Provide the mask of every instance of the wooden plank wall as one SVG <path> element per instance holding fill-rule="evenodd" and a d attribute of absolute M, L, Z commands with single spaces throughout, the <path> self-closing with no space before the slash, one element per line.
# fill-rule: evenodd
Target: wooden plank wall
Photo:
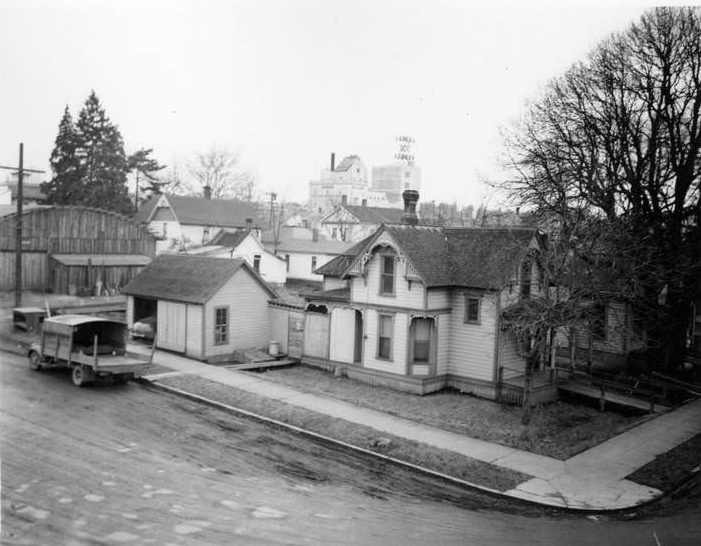
<path fill-rule="evenodd" d="M 106 211 L 81 207 L 53 207 L 26 210 L 23 216 L 23 251 L 40 251 L 61 254 L 137 254 L 155 257 L 156 238 L 142 226 L 125 216 Z M 0 218 L 0 250 L 14 250 L 16 242 L 16 214 Z"/>
<path fill-rule="evenodd" d="M 44 291 L 48 288 L 47 283 L 48 276 L 47 269 L 47 256 L 45 252 L 23 252 L 22 257 L 23 289 L 30 290 Z M 14 289 L 15 267 L 15 263 L 16 255 L 14 251 L 3 251 L 0 251 L 0 289 L 5 290 Z"/>
<path fill-rule="evenodd" d="M 27 209 L 23 215 L 23 288 L 29 290 L 46 290 L 51 288 L 48 257 L 52 254 L 120 254 L 145 255 L 154 258 L 156 253 L 156 239 L 147 229 L 126 216 L 96 209 L 81 207 L 57 207 Z M 14 288 L 16 236 L 16 214 L 0 217 L 0 290 L 10 290 Z M 106 283 L 117 286 L 132 277 L 140 268 L 116 268 L 110 273 Z"/>

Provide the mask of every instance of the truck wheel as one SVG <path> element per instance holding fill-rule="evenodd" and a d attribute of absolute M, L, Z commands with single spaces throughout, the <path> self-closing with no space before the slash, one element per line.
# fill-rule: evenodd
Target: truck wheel
<path fill-rule="evenodd" d="M 29 369 L 36 371 L 41 371 L 42 367 L 41 359 L 38 353 L 33 350 L 29 355 L 28 359 L 29 363 Z"/>
<path fill-rule="evenodd" d="M 83 367 L 79 366 L 75 366 L 72 370 L 72 381 L 75 386 L 81 387 L 87 384 L 89 380 L 89 375 Z"/>

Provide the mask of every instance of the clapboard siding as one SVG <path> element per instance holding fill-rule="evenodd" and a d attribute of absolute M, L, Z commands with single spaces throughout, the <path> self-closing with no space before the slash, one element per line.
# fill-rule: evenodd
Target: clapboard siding
<path fill-rule="evenodd" d="M 450 292 L 444 289 L 429 289 L 427 296 L 427 309 L 445 309 L 451 306 L 451 299 Z"/>
<path fill-rule="evenodd" d="M 385 296 L 380 294 L 380 261 L 376 256 L 367 263 L 365 277 L 355 277 L 352 282 L 351 300 L 355 302 L 420 309 L 425 309 L 425 287 L 421 282 L 415 281 L 411 282 L 407 281 L 403 273 L 405 267 L 403 263 L 397 261 L 395 268 L 396 272 L 395 279 L 395 295 Z"/>
<path fill-rule="evenodd" d="M 436 317 L 437 335 L 437 343 L 438 345 L 436 353 L 437 362 L 436 363 L 436 375 L 442 375 L 448 373 L 450 366 L 450 354 L 449 349 L 451 342 L 451 315 L 440 315 Z"/>
<path fill-rule="evenodd" d="M 267 302 L 271 295 L 253 278 L 248 269 L 242 266 L 205 306 L 204 326 L 205 334 L 206 358 L 229 354 L 236 350 L 257 347 L 261 348 L 266 346 L 270 339 L 270 328 Z M 229 336 L 228 343 L 221 345 L 214 345 L 215 307 L 229 307 Z"/>
<path fill-rule="evenodd" d="M 491 294 L 485 294 L 481 297 L 480 324 L 468 324 L 464 323 L 465 313 L 465 301 L 464 294 L 458 291 L 454 293 L 451 317 L 450 373 L 460 376 L 487 381 L 493 381 L 495 370 L 495 345 L 497 310 L 497 301 L 495 296 Z"/>
<path fill-rule="evenodd" d="M 202 318 L 203 306 L 199 305 L 187 304 L 186 321 L 187 319 L 186 331 L 187 335 L 185 351 L 187 355 L 197 359 L 205 358 L 203 352 L 204 348 L 202 336 Z"/>
<path fill-rule="evenodd" d="M 334 277 L 326 276 L 328 277 L 324 277 L 323 286 L 323 291 L 345 288 L 348 286 L 348 281 Z"/>
<path fill-rule="evenodd" d="M 513 334 L 501 332 L 500 359 L 500 364 L 503 368 L 503 379 L 507 379 L 521 375 L 525 372 L 525 357 L 520 354 L 518 343 Z"/>
<path fill-rule="evenodd" d="M 379 313 L 375 310 L 369 308 L 365 314 L 365 330 L 367 338 L 364 347 L 364 366 L 370 369 L 392 373 L 405 374 L 406 370 L 409 317 L 404 313 L 391 313 L 385 312 Z M 379 314 L 389 314 L 393 316 L 393 335 L 391 353 L 391 360 L 377 358 L 378 353 L 379 319 Z"/>

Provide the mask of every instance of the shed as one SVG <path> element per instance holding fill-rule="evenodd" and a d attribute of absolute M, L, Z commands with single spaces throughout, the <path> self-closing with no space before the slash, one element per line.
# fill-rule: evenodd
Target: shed
<path fill-rule="evenodd" d="M 22 215 L 22 282 L 24 290 L 52 291 L 67 293 L 71 284 L 79 291 L 94 293 L 99 273 L 104 275 L 101 279 L 103 289 L 118 291 L 156 254 L 156 238 L 143 226 L 126 216 L 109 211 L 79 206 L 43 206 L 25 210 Z M 15 284 L 16 230 L 18 217 L 15 213 L 0 217 L 0 290 L 13 289 Z M 101 270 L 88 271 L 88 259 L 91 266 L 101 262 Z M 68 268 L 76 282 L 68 282 Z M 77 261 L 68 265 L 72 255 Z"/>
<path fill-rule="evenodd" d="M 183 255 L 160 255 L 121 291 L 127 295 L 127 321 L 130 327 L 136 321 L 155 314 L 157 328 L 156 345 L 160 348 L 180 353 L 204 361 L 228 360 L 234 351 L 255 347 L 265 347 L 270 342 L 268 301 L 277 297 L 276 293 L 243 259 L 224 260 L 217 258 Z"/>
<path fill-rule="evenodd" d="M 55 293 L 76 295 L 87 289 L 91 291 L 98 286 L 124 286 L 144 268 L 152 260 L 148 256 L 123 254 L 55 254 L 50 256 L 50 267 L 51 276 L 49 288 Z"/>

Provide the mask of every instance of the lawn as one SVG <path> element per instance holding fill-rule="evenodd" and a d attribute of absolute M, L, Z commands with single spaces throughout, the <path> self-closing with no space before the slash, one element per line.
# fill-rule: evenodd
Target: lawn
<path fill-rule="evenodd" d="M 602 413 L 593 407 L 557 402 L 535 408 L 530 427 L 524 428 L 521 424 L 522 411 L 520 407 L 500 404 L 454 391 L 445 391 L 423 396 L 402 393 L 389 389 L 371 386 L 346 378 L 338 378 L 327 372 L 302 365 L 276 369 L 264 372 L 266 379 L 292 386 L 304 391 L 338 399 L 460 434 L 564 460 L 624 431 L 648 418 L 644 416 L 629 416 L 610 411 Z"/>

